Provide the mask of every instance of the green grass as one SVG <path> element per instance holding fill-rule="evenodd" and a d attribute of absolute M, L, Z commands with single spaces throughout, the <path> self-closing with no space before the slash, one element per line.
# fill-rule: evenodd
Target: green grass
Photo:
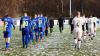
<path fill-rule="evenodd" d="M 50 34 L 46 37 L 45 37 L 44 41 L 40 42 L 38 46 L 40 47 L 38 48 L 34 47 L 33 43 L 32 45 L 31 43 L 30 46 L 26 49 L 20 48 L 22 47 L 21 34 L 21 33 L 18 29 L 17 27 L 16 30 L 13 31 L 13 36 L 11 40 L 11 44 L 10 48 L 12 48 L 12 52 L 11 50 L 10 53 L 4 53 L 6 52 L 1 49 L 4 48 L 5 45 L 4 44 L 3 35 L 1 30 L 0 33 L 0 56 L 100 56 L 100 36 L 99 38 L 100 34 L 99 35 L 100 31 L 100 28 L 98 28 L 97 32 L 97 36 L 95 37 L 93 41 L 86 41 L 86 43 L 82 43 L 81 50 L 79 51 L 75 51 L 74 48 L 73 36 L 70 34 L 70 30 L 68 26 L 65 26 L 64 29 L 63 33 L 59 33 L 59 29 L 57 25 L 56 27 L 55 25 L 54 30 L 52 34 L 48 33 Z"/>

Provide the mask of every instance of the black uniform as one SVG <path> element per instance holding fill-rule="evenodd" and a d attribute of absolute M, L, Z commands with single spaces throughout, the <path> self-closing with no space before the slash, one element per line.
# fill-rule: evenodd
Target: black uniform
<path fill-rule="evenodd" d="M 61 33 L 64 27 L 63 24 L 65 22 L 64 17 L 61 16 L 58 20 L 59 25 L 59 29 Z"/>
<path fill-rule="evenodd" d="M 72 33 L 74 28 L 74 25 L 72 23 L 73 18 L 70 18 L 69 20 L 69 24 L 71 28 L 70 32 Z"/>
<path fill-rule="evenodd" d="M 49 20 L 49 21 L 50 33 L 52 33 L 54 24 L 54 20 L 52 19 Z"/>

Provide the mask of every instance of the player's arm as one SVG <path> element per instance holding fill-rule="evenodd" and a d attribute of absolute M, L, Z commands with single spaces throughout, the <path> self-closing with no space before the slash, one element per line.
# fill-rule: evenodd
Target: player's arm
<path fill-rule="evenodd" d="M 15 24 L 13 19 L 12 22 L 13 28 L 15 31 Z"/>
<path fill-rule="evenodd" d="M 73 27 L 74 30 L 74 24 L 75 18 L 73 18 L 71 24 Z"/>
<path fill-rule="evenodd" d="M 15 31 L 15 25 L 13 23 L 13 28 Z"/>
<path fill-rule="evenodd" d="M 21 32 L 22 28 L 22 17 L 20 20 L 20 25 L 19 29 Z"/>
<path fill-rule="evenodd" d="M 32 32 L 34 25 L 31 20 L 30 22 L 29 20 L 29 25 L 31 33 Z"/>
<path fill-rule="evenodd" d="M 65 24 L 65 17 L 63 17 L 63 21 Z"/>
<path fill-rule="evenodd" d="M 2 29 L 4 33 L 5 30 L 5 25 L 4 18 L 1 19 L 1 21 L 3 22 L 3 26 Z"/>
<path fill-rule="evenodd" d="M 4 18 L 1 19 L 1 21 L 3 22 L 3 26 L 2 29 L 4 33 L 4 27 L 5 29 L 4 24 Z"/>
<path fill-rule="evenodd" d="M 48 18 L 47 25 L 49 28 L 49 20 Z"/>
<path fill-rule="evenodd" d="M 58 18 L 57 25 L 59 24 L 59 20 Z"/>
<path fill-rule="evenodd" d="M 95 26 L 95 30 L 94 28 L 95 32 L 97 28 L 97 23 L 98 19 L 96 17 L 95 19 L 95 23 L 94 21 Z"/>
<path fill-rule="evenodd" d="M 44 18 L 44 26 L 46 29 L 46 18 Z"/>
<path fill-rule="evenodd" d="M 74 24 L 74 18 L 71 23 L 72 24 Z"/>
<path fill-rule="evenodd" d="M 53 27 L 54 25 L 54 20 L 52 18 L 53 22 Z"/>

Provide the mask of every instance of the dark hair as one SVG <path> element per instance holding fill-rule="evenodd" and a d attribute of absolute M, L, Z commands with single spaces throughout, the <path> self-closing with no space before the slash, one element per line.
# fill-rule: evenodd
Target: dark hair
<path fill-rule="evenodd" d="M 8 15 L 3 16 L 6 17 L 8 17 Z"/>

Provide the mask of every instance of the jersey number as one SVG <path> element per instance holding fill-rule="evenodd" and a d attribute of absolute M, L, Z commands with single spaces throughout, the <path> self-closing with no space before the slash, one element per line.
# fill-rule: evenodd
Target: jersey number
<path fill-rule="evenodd" d="M 39 20 L 39 24 L 42 24 L 42 20 L 40 18 Z"/>
<path fill-rule="evenodd" d="M 5 28 L 9 27 L 8 26 L 8 22 L 5 22 Z"/>
<path fill-rule="evenodd" d="M 28 26 L 28 21 L 23 21 L 23 27 Z"/>

